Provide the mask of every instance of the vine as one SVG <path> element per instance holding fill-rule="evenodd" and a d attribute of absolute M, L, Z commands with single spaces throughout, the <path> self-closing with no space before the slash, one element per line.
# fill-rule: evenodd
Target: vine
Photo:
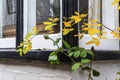
<path fill-rule="evenodd" d="M 88 73 L 88 80 L 93 80 L 93 77 L 91 76 L 96 76 L 97 78 L 100 74 L 97 70 L 93 69 L 92 62 L 93 64 L 94 58 L 94 47 L 91 47 L 91 50 L 87 50 L 84 48 L 77 46 L 72 47 L 66 42 L 68 41 L 63 40 L 60 38 L 58 38 L 55 40 L 50 37 L 47 34 L 43 36 L 46 40 L 50 40 L 54 43 L 52 44 L 57 47 L 56 51 L 51 52 L 49 56 L 48 61 L 52 64 L 60 64 L 60 61 L 58 57 L 58 54 L 63 54 L 69 58 L 73 63 L 72 68 L 73 71 L 75 71 L 79 68 L 83 71 L 87 71 Z M 100 30 L 100 27 L 103 27 L 108 30 L 112 32 L 111 33 L 113 36 L 113 38 L 120 39 L 120 29 L 119 27 L 113 30 L 106 26 L 107 25 L 102 24 L 96 19 L 87 19 L 85 18 L 89 15 L 87 14 L 81 14 L 78 12 L 74 12 L 74 14 L 70 17 L 65 17 L 62 19 L 63 21 L 64 26 L 62 30 L 64 36 L 65 36 L 71 32 L 74 31 L 74 25 L 80 23 L 82 23 L 80 33 L 73 36 L 81 38 L 80 39 L 80 40 L 83 39 L 84 35 L 85 34 L 87 33 L 91 38 L 91 40 L 87 42 L 86 41 L 86 45 L 96 44 L 94 45 L 98 46 L 100 45 L 100 40 L 103 39 L 107 39 L 107 37 L 105 36 L 107 33 L 104 29 Z M 17 53 L 18 52 L 19 52 L 21 56 L 28 53 L 28 51 L 32 49 L 32 44 L 31 40 L 40 32 L 36 26 L 32 29 L 32 32 L 30 32 L 26 35 L 24 40 L 18 47 Z M 58 18 L 49 18 L 48 21 L 43 22 L 43 25 L 45 25 L 45 30 L 50 30 L 51 32 L 49 33 L 53 33 L 54 32 L 53 27 L 56 27 L 57 23 L 60 19 Z M 120 0 L 114 0 L 112 4 L 113 5 L 114 5 L 118 4 Z M 65 47 L 64 48 L 62 47 L 58 45 L 61 40 L 62 42 Z M 90 66 L 85 66 L 86 63 L 90 63 Z M 120 9 L 120 6 L 118 6 L 118 9 Z M 87 57 L 90 56 L 91 58 L 91 59 Z M 65 49 L 63 49 L 66 48 L 67 50 L 66 52 Z M 119 74 L 119 73 L 120 72 L 116 73 Z M 118 80 L 117 77 L 116 80 Z M 77 62 L 76 60 L 77 58 Z"/>

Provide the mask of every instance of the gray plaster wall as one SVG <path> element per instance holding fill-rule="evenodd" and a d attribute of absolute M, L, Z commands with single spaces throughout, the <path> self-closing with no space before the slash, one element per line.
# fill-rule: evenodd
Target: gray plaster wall
<path fill-rule="evenodd" d="M 88 73 L 86 72 L 82 72 L 79 70 L 76 72 L 71 72 L 70 66 L 71 68 L 71 63 L 64 63 L 60 65 L 51 65 L 47 62 L 46 61 L 32 60 L 15 59 L 0 59 L 0 80 L 87 80 Z M 100 71 L 101 75 L 100 77 L 96 78 L 94 76 L 94 80 L 115 80 L 115 77 L 120 77 L 115 74 L 117 73 L 115 72 L 120 71 L 120 61 L 96 61 L 98 62 L 94 62 L 93 67 L 99 71 Z M 87 65 L 89 65 L 88 63 Z"/>

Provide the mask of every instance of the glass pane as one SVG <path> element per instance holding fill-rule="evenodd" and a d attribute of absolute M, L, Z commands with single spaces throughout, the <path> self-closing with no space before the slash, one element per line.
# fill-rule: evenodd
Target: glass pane
<path fill-rule="evenodd" d="M 49 31 L 45 31 L 45 27 L 42 23 L 43 21 L 47 21 L 49 19 L 47 18 L 54 17 L 59 17 L 60 15 L 60 0 L 36 0 L 36 24 L 38 28 L 39 29 L 40 29 L 42 34 L 45 33 L 49 33 Z M 58 33 L 59 31 L 59 27 L 54 26 L 56 27 L 53 28 L 54 32 L 54 33 Z"/>
<path fill-rule="evenodd" d="M 2 2 L 2 7 L 1 8 L 2 12 L 0 14 L 2 14 L 2 18 L 0 24 L 0 38 L 6 38 L 15 37 L 16 35 L 16 0 L 4 0 L 0 1 Z"/>

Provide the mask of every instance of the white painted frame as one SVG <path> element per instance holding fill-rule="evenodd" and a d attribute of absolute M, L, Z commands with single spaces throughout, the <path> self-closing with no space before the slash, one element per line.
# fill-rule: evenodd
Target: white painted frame
<path fill-rule="evenodd" d="M 109 28 L 114 29 L 114 28 L 119 26 L 119 18 L 118 20 L 119 16 L 119 11 L 117 10 L 117 6 L 113 6 L 111 5 L 113 0 L 108 0 L 110 1 L 106 0 L 102 0 L 102 6 L 103 4 L 102 8 L 103 6 L 102 11 L 102 15 L 103 19 L 102 17 L 102 23 L 107 26 L 109 26 Z M 101 40 L 101 42 L 100 46 L 96 47 L 95 45 L 86 45 L 85 43 L 89 41 L 90 40 L 91 40 L 90 36 L 89 36 L 86 34 L 85 34 L 83 39 L 81 40 L 79 40 L 79 46 L 83 47 L 87 49 L 89 49 L 93 46 L 95 46 L 95 49 L 98 50 L 111 50 L 118 51 L 120 49 L 119 44 L 119 40 L 117 39 L 115 39 L 110 36 L 113 36 L 109 34 L 111 32 L 107 30 L 105 31 L 108 32 L 108 35 L 106 35 L 107 39 L 108 40 Z M 98 16 L 98 12 L 100 12 L 98 8 L 98 6 L 96 6 L 97 3 L 98 5 L 99 0 L 93 0 L 89 0 L 89 5 L 93 5 L 94 4 L 90 4 L 94 1 L 95 4 L 95 7 L 93 12 L 96 14 L 93 16 L 94 18 L 98 17 L 97 14 Z M 89 14 L 90 16 L 90 13 Z"/>
<path fill-rule="evenodd" d="M 16 38 L 14 37 L 12 38 L 0 38 L 0 48 L 15 48 L 16 46 Z M 2 24 L 3 26 L 2 20 L 3 22 L 2 18 L 3 12 L 3 1 L 5 0 L 0 0 L 0 37 L 2 37 L 2 26 L 3 28 Z"/>
<path fill-rule="evenodd" d="M 32 26 L 33 28 L 36 24 L 36 0 L 24 0 L 24 38 L 27 33 L 29 28 L 32 29 Z M 43 37 L 43 35 L 38 35 L 32 39 L 32 49 L 46 49 L 46 50 L 50 49 L 48 50 L 53 49 L 57 49 L 57 48 L 55 45 L 54 47 L 52 41 L 48 40 L 45 40 Z M 57 38 L 62 38 L 62 0 L 60 0 L 60 20 L 61 18 L 60 23 L 60 33 L 54 34 L 49 34 L 49 36 L 53 38 L 55 40 Z M 62 42 L 61 43 L 60 41 L 59 46 L 62 46 Z"/>

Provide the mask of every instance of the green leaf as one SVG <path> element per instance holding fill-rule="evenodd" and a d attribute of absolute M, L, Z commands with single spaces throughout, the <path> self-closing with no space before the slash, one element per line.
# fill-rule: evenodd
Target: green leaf
<path fill-rule="evenodd" d="M 84 50 L 82 50 L 80 56 L 80 57 L 84 58 L 87 57 L 87 52 Z"/>
<path fill-rule="evenodd" d="M 57 52 L 54 52 L 50 53 L 48 60 L 51 64 L 59 64 L 60 63 L 57 55 Z"/>
<path fill-rule="evenodd" d="M 80 48 L 78 47 L 71 47 L 70 50 L 73 51 L 78 50 Z"/>
<path fill-rule="evenodd" d="M 90 50 L 86 50 L 88 54 L 92 55 L 93 57 L 94 55 L 94 53 Z"/>
<path fill-rule="evenodd" d="M 62 38 L 57 38 L 55 42 L 54 40 L 54 44 L 53 42 L 54 46 L 58 45 L 58 44 L 61 39 Z"/>
<path fill-rule="evenodd" d="M 75 71 L 80 67 L 81 63 L 76 63 L 72 66 L 72 70 Z"/>
<path fill-rule="evenodd" d="M 71 57 L 73 56 L 74 52 L 70 51 L 72 52 L 69 52 L 68 56 Z"/>
<path fill-rule="evenodd" d="M 81 59 L 81 63 L 85 64 L 83 63 L 88 63 L 92 60 L 86 59 Z"/>
<path fill-rule="evenodd" d="M 92 72 L 93 76 L 98 77 L 100 76 L 100 74 L 97 70 L 93 69 L 92 68 L 93 72 L 92 70 L 93 74 Z M 85 70 L 89 72 L 91 69 L 90 67 L 84 67 L 83 71 L 84 70 Z"/>
<path fill-rule="evenodd" d="M 68 41 L 63 40 L 62 41 L 64 45 L 67 49 L 70 49 L 70 45 L 66 42 Z"/>
<path fill-rule="evenodd" d="M 78 58 L 80 55 L 80 51 L 78 50 L 76 51 L 74 51 L 74 55 L 72 55 L 76 58 Z"/>
<path fill-rule="evenodd" d="M 56 52 L 51 52 L 53 53 L 50 53 L 48 61 L 54 61 L 58 60 L 58 56 L 57 56 Z"/>
<path fill-rule="evenodd" d="M 98 77 L 100 76 L 100 74 L 97 70 L 93 69 L 93 76 Z"/>
<path fill-rule="evenodd" d="M 57 52 L 61 52 L 65 49 L 62 47 L 61 47 L 57 49 Z"/>

